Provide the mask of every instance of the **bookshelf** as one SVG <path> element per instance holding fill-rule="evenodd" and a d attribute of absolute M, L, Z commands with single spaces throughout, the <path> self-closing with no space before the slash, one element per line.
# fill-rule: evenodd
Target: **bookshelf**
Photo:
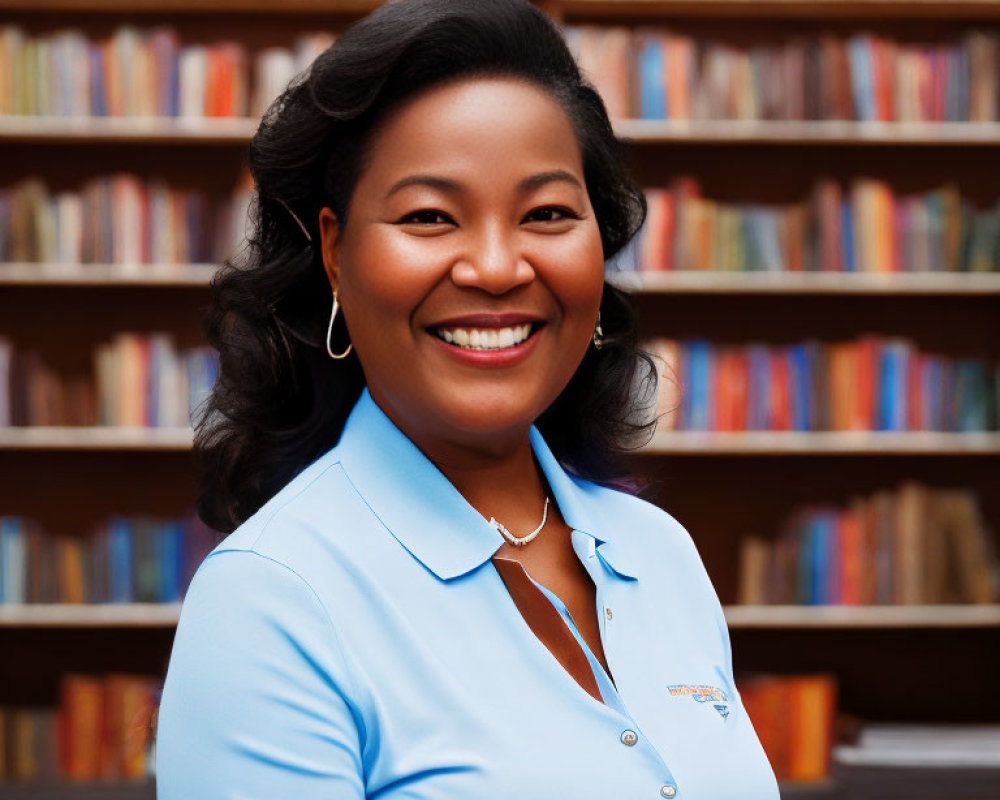
<path fill-rule="evenodd" d="M 933 485 L 963 485 L 978 490 L 985 517 L 1000 530 L 1000 432 L 722 432 L 660 431 L 634 458 L 636 468 L 655 477 L 652 497 L 691 530 L 724 604 L 738 669 L 769 672 L 834 672 L 841 683 L 841 708 L 868 719 L 987 721 L 1000 717 L 1000 700 L 986 695 L 957 709 L 943 696 L 927 696 L 926 683 L 990 686 L 1000 666 L 1000 606 L 738 606 L 735 559 L 740 538 L 749 530 L 771 532 L 788 508 L 802 502 L 838 502 L 912 476 Z M 1000 273 L 730 273 L 703 270 L 687 272 L 615 273 L 610 279 L 634 294 L 644 335 L 787 343 L 813 335 L 831 341 L 869 331 L 912 337 L 920 346 L 957 356 L 981 353 L 1000 360 Z M 694 121 L 616 119 L 614 125 L 643 188 L 665 186 L 680 173 L 698 176 L 707 197 L 726 202 L 791 203 L 806 195 L 819 174 L 845 182 L 857 175 L 875 175 L 902 191 L 923 191 L 953 180 L 978 204 L 995 203 L 1000 194 L 996 171 L 983 168 L 1000 146 L 1000 122 Z M 0 512 L 36 516 L 51 529 L 72 530 L 116 511 L 182 513 L 193 499 L 188 465 L 190 430 L 111 428 L 0 428 Z M 57 369 L 76 370 L 88 364 L 93 346 L 118 330 L 170 330 L 182 346 L 196 346 L 213 264 L 66 264 L 0 263 L 0 332 L 38 348 Z M 57 190 L 118 170 L 173 176 L 178 184 L 220 195 L 230 190 L 256 123 L 250 119 L 0 117 L 0 139 L 10 156 L 0 166 L 0 186 L 37 172 Z M 773 42 L 801 32 L 872 30 L 906 39 L 937 41 L 971 26 L 998 27 L 1000 2 L 991 0 L 549 0 L 539 4 L 565 24 L 658 25 L 746 44 L 758 37 Z M 0 647 L 21 653 L 18 661 L 0 664 L 0 703 L 52 703 L 60 672 L 121 669 L 163 674 L 179 605 L 117 604 L 82 606 L 0 606 Z M 335 29 L 380 4 L 377 0 L 146 0 L 0 0 L 0 15 L 34 33 L 52 30 L 49 14 L 96 36 L 105 35 L 124 19 L 140 27 L 174 24 L 182 40 L 239 39 L 252 53 L 309 28 Z M 0 783 L 0 798 L 154 797 L 148 785 L 13 786 Z M 830 783 L 782 786 L 785 797 L 869 797 L 862 790 L 844 793 L 845 776 L 835 774 Z"/>

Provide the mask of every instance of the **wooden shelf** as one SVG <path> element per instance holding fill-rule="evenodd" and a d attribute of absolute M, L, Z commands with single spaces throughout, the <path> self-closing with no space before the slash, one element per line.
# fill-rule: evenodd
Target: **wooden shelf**
<path fill-rule="evenodd" d="M 192 449 L 193 430 L 185 428 L 160 428 L 93 426 L 61 427 L 0 427 L 0 450 L 75 450 L 184 451 Z"/>
<path fill-rule="evenodd" d="M 755 121 L 730 120 L 702 121 L 628 119 L 614 121 L 614 128 L 619 138 L 638 144 L 705 144 L 824 145 L 867 146 L 887 145 L 1000 146 L 1000 122 L 928 122 L 924 123 L 837 121 Z"/>
<path fill-rule="evenodd" d="M 913 0 L 756 0 L 552 0 L 550 6 L 567 18 L 632 17 L 653 21 L 677 17 L 683 18 L 832 19 L 907 19 L 918 18 L 941 19 L 995 19 L 1000 17 L 1000 7 L 995 0 Z"/>
<path fill-rule="evenodd" d="M 728 625 L 733 629 L 836 628 L 947 628 L 1000 627 L 1000 605 L 925 605 L 903 606 L 749 606 L 729 605 L 724 608 Z M 0 605 L 0 628 L 29 627 L 49 628 L 62 627 L 87 628 L 155 628 L 176 626 L 180 615 L 181 603 L 164 604 L 42 604 Z"/>
<path fill-rule="evenodd" d="M 929 295 L 1000 295 L 1000 272 L 950 273 L 825 273 L 803 272 L 735 272 L 687 270 L 683 271 L 613 272 L 608 277 L 611 283 L 633 294 L 717 294 Z M 0 286 L 127 287 L 207 287 L 218 264 L 70 264 L 21 262 L 17 263 L 0 263 Z"/>
<path fill-rule="evenodd" d="M 771 294 L 874 295 L 1000 295 L 1000 272 L 849 273 L 837 272 L 727 272 L 715 270 L 620 272 L 609 274 L 609 282 L 634 294 Z"/>
<path fill-rule="evenodd" d="M 539 4 L 558 17 L 571 18 L 637 18 L 645 20 L 659 20 L 673 18 L 725 18 L 852 19 L 956 19 L 979 20 L 1000 18 L 1000 5 L 994 0 L 828 0 L 538 0 Z M 128 12 L 133 14 L 192 13 L 244 13 L 280 16 L 307 14 L 324 14 L 356 15 L 371 11 L 382 3 L 378 0 L 283 0 L 280 4 L 270 0 L 135 0 L 127 4 L 119 0 L 0 0 L 0 11 L 29 11 L 42 13 L 55 11 Z"/>
<path fill-rule="evenodd" d="M 745 121 L 737 120 L 685 121 L 624 119 L 613 122 L 616 133 L 626 142 L 635 144 L 762 145 L 839 145 L 843 146 L 926 145 L 955 147 L 972 146 L 1000 146 L 1000 122 L 932 122 L 922 123 L 831 121 Z M 0 115 L 0 141 L 51 144 L 98 144 L 247 145 L 260 122 L 254 118 L 89 117 L 57 117 Z"/>
<path fill-rule="evenodd" d="M 219 266 L 215 264 L 74 264 L 9 262 L 0 264 L 0 285 L 15 286 L 107 286 L 130 287 L 142 286 L 157 287 L 204 287 L 209 285 L 212 276 Z"/>
<path fill-rule="evenodd" d="M 114 143 L 147 145 L 153 144 L 247 145 L 256 129 L 260 120 L 247 118 L 115 117 L 64 117 L 0 115 L 0 141 L 80 145 L 85 144 Z"/>
<path fill-rule="evenodd" d="M 646 455 L 745 455 L 749 456 L 818 455 L 1000 455 L 1000 432 L 946 432 L 820 431 L 816 432 L 782 431 L 713 432 L 708 431 L 659 431 L 638 453 Z M 0 428 L 0 450 L 121 450 L 182 451 L 191 449 L 194 431 L 184 428 L 160 428 L 93 426 L 62 427 L 50 426 Z"/>
<path fill-rule="evenodd" d="M 924 605 L 902 606 L 797 606 L 793 605 L 757 606 L 728 605 L 724 609 L 728 625 L 733 629 L 768 628 L 949 628 L 1000 627 L 1000 605 L 989 605 Z"/>
<path fill-rule="evenodd" d="M 638 453 L 650 455 L 788 456 L 870 455 L 932 455 L 961 456 L 980 455 L 993 456 L 1000 455 L 1000 432 L 970 432 L 820 431 L 815 432 L 781 431 L 714 432 L 710 431 L 659 431 Z"/>
<path fill-rule="evenodd" d="M 151 628 L 176 626 L 180 613 L 181 603 L 158 604 L 150 603 L 115 604 L 0 604 L 0 627 L 75 627 Z"/>

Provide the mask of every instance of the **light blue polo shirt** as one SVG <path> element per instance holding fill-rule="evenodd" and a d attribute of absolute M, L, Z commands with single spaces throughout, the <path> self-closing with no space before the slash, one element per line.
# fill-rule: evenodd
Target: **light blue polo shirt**
<path fill-rule="evenodd" d="M 504 540 L 379 408 L 365 390 L 351 414 L 339 443 L 305 469 L 217 547 L 198 569 L 184 600 L 160 706 L 156 747 L 157 800 L 515 800 L 659 800 L 778 800 L 776 781 L 734 686 L 728 633 L 718 600 L 688 532 L 667 513 L 644 500 L 570 476 L 557 462 L 536 427 L 530 432 L 534 453 L 572 535 L 574 550 L 596 584 L 601 637 L 614 685 L 576 631 L 607 703 L 599 702 L 577 683 L 529 628 L 490 560 Z M 558 597 L 543 590 L 568 623 L 570 617 Z"/>

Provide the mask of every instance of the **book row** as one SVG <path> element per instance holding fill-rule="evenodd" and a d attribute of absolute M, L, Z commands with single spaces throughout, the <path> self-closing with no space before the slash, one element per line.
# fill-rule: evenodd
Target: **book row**
<path fill-rule="evenodd" d="M 105 781 L 110 782 L 141 780 L 151 777 L 154 771 L 153 748 L 156 709 L 160 694 L 160 682 L 153 677 L 123 673 L 96 674 L 66 673 L 59 681 L 59 707 L 0 707 L 0 782 Z"/>
<path fill-rule="evenodd" d="M 289 47 L 265 47 L 252 57 L 243 43 L 235 41 L 181 44 L 175 30 L 167 25 L 145 29 L 123 24 L 107 37 L 90 39 L 79 29 L 64 29 L 33 37 L 17 25 L 0 26 L 0 113 L 65 117 L 72 116 L 259 117 L 284 87 L 334 41 L 331 33 L 316 32 L 302 35 Z"/>
<path fill-rule="evenodd" d="M 195 513 L 191 512 L 178 519 L 164 519 L 148 516 L 115 516 L 82 536 L 49 533 L 35 520 L 12 516 L 0 517 L 0 604 L 37 603 L 168 603 L 181 601 L 198 566 L 218 542 L 218 535 L 202 523 Z"/>
<path fill-rule="evenodd" d="M 984 272 L 1000 270 L 1000 201 L 986 210 L 975 207 L 951 184 L 920 194 L 897 194 L 886 182 L 860 176 L 844 188 L 832 179 L 817 180 L 809 197 L 787 205 L 742 204 L 726 203 L 704 197 L 698 180 L 686 176 L 675 179 L 669 187 L 645 189 L 649 212 L 640 233 L 613 263 L 616 270 L 671 270 L 873 272 Z"/>
<path fill-rule="evenodd" d="M 716 431 L 992 431 L 1000 429 L 1000 365 L 980 358 L 954 357 L 921 351 L 908 339 L 868 333 L 851 342 L 824 342 L 814 339 L 787 345 L 713 343 L 703 339 L 679 340 L 659 337 L 645 341 L 644 348 L 654 357 L 660 377 L 657 402 L 662 430 Z"/>
<path fill-rule="evenodd" d="M 146 335 L 121 331 L 109 342 L 99 344 L 93 354 L 93 372 L 61 375 L 44 363 L 37 352 L 17 350 L 10 340 L 0 336 L 0 426 L 59 426 L 100 425 L 184 428 L 191 427 L 197 411 L 214 386 L 218 372 L 218 352 L 207 346 L 179 349 L 169 333 L 157 332 Z"/>
<path fill-rule="evenodd" d="M 837 683 L 834 675 L 772 675 L 756 674 L 737 677 L 737 688 L 743 704 L 778 780 L 819 781 L 828 778 L 837 716 Z"/>
<path fill-rule="evenodd" d="M 850 605 L 994 603 L 1000 601 L 1000 571 L 995 536 L 986 523 L 976 493 L 968 489 L 934 488 L 910 479 L 891 489 L 880 489 L 866 496 L 853 496 L 844 508 L 831 504 L 807 504 L 792 510 L 772 539 L 757 535 L 746 536 L 741 544 L 739 603 L 750 604 Z"/>
<path fill-rule="evenodd" d="M 145 180 L 133 174 L 119 173 L 90 179 L 77 191 L 52 192 L 39 177 L 30 177 L 0 191 L 0 261 L 61 263 L 65 264 L 110 263 L 134 265 L 152 263 L 219 263 L 232 255 L 245 239 L 248 213 L 253 193 L 247 172 L 229 198 L 211 198 L 204 191 L 172 188 L 159 178 Z"/>
<path fill-rule="evenodd" d="M 566 36 L 578 62 L 596 84 L 612 117 L 681 120 L 841 120 L 914 122 L 927 121 L 996 121 L 1000 104 L 1000 37 L 994 30 L 971 30 L 959 36 L 935 42 L 903 41 L 861 30 L 846 36 L 830 32 L 817 36 L 796 35 L 778 43 L 737 44 L 709 36 L 692 36 L 662 27 L 584 26 L 566 28 Z"/>

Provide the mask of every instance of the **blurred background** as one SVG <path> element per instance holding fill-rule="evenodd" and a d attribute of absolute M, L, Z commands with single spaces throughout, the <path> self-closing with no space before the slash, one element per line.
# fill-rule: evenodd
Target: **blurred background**
<path fill-rule="evenodd" d="M 1000 798 L 1000 566 L 1000 0 L 552 0 L 539 5 L 561 25 L 580 63 L 601 92 L 650 207 L 644 231 L 608 267 L 609 280 L 633 293 L 645 338 L 661 373 L 659 428 L 631 462 L 650 481 L 646 493 L 692 533 L 727 611 L 739 688 L 787 798 Z M 287 82 L 378 0 L 0 0 L 0 798 L 152 798 L 155 710 L 187 581 L 220 537 L 196 519 L 190 420 L 214 382 L 218 362 L 199 331 L 213 270 L 242 246 L 253 188 L 242 161 L 258 117 Z"/>

